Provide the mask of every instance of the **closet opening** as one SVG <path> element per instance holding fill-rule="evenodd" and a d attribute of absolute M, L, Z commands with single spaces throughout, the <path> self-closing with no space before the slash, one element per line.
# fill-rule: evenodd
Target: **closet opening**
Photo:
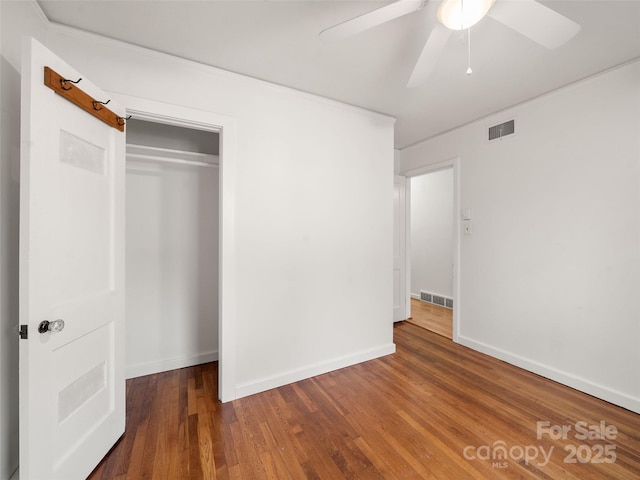
<path fill-rule="evenodd" d="M 131 118 L 127 123 L 126 172 L 126 378 L 132 378 L 219 360 L 219 222 L 220 198 L 219 160 L 220 134 L 216 132 Z"/>

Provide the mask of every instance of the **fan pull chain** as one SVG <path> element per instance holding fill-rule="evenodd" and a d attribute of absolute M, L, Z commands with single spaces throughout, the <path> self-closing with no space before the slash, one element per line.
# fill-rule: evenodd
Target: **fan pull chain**
<path fill-rule="evenodd" d="M 471 66 L 471 29 L 469 26 L 468 31 L 468 36 L 467 34 L 468 42 L 468 68 L 466 72 L 467 75 L 471 75 L 473 72 Z"/>
<path fill-rule="evenodd" d="M 473 73 L 471 67 L 471 26 L 467 30 L 467 34 L 468 46 L 467 50 L 468 56 L 468 67 L 466 73 L 467 75 L 471 75 Z M 464 31 L 464 0 L 460 0 L 460 25 L 461 35 Z"/>

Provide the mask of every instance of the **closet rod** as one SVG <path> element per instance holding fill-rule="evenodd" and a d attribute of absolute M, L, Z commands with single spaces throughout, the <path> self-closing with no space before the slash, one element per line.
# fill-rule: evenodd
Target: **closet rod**
<path fill-rule="evenodd" d="M 159 156 L 154 156 L 142 154 L 127 153 L 125 157 L 137 160 L 153 162 L 159 161 L 159 162 L 179 164 L 195 166 L 207 167 L 212 168 L 217 168 L 220 166 L 217 164 L 197 161 L 167 158 Z"/>

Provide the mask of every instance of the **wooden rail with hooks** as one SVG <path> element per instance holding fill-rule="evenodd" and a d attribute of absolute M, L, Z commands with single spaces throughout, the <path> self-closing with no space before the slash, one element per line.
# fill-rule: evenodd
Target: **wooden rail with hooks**
<path fill-rule="evenodd" d="M 105 106 L 109 101 L 104 102 L 95 99 L 86 93 L 75 85 L 82 79 L 75 81 L 70 80 L 63 77 L 49 67 L 44 66 L 44 84 L 63 97 L 102 121 L 123 133 L 124 131 L 127 118 L 122 118 Z"/>

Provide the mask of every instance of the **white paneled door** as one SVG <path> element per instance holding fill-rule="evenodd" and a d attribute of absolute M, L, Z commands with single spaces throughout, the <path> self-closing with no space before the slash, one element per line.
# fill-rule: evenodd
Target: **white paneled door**
<path fill-rule="evenodd" d="M 394 255 L 393 286 L 394 290 L 393 299 L 393 322 L 403 321 L 408 317 L 407 300 L 408 295 L 407 290 L 406 253 L 406 178 L 401 176 L 396 176 L 394 180 Z"/>
<path fill-rule="evenodd" d="M 49 67 L 70 81 L 83 78 L 76 86 L 97 100 L 105 102 L 110 98 L 87 79 L 33 39 L 24 43 L 22 80 L 20 236 L 20 324 L 25 333 L 20 341 L 20 478 L 24 480 L 84 480 L 123 433 L 125 425 L 124 326 L 124 200 L 125 134 L 94 117 L 43 84 L 44 66 Z M 111 101 L 107 107 L 123 118 L 124 109 Z"/>

